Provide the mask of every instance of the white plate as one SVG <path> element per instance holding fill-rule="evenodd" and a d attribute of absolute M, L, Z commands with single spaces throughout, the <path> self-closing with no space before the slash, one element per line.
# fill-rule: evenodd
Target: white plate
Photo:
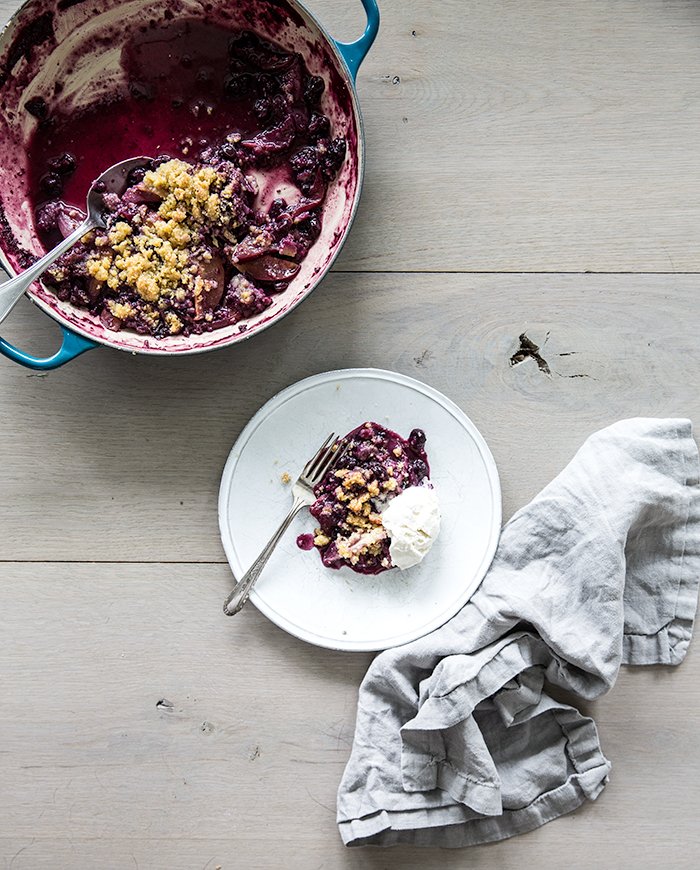
<path fill-rule="evenodd" d="M 431 477 L 441 504 L 442 524 L 437 542 L 421 564 L 403 572 L 397 569 L 373 576 L 360 575 L 345 567 L 337 571 L 323 567 L 317 550 L 303 551 L 295 545 L 298 534 L 314 531 L 314 519 L 303 509 L 278 546 L 252 592 L 250 601 L 280 628 L 312 644 L 340 650 L 359 651 L 380 650 L 416 639 L 441 626 L 464 605 L 481 581 L 493 558 L 501 526 L 501 498 L 497 468 L 487 445 L 473 423 L 454 403 L 432 388 L 400 374 L 374 369 L 352 369 L 322 373 L 290 386 L 266 403 L 252 418 L 233 447 L 222 476 L 219 501 L 219 521 L 224 548 L 235 577 L 240 579 L 292 505 L 290 487 L 281 482 L 285 471 L 294 479 L 331 430 L 342 436 L 366 420 L 374 420 L 406 437 L 416 426 L 426 431 Z"/>

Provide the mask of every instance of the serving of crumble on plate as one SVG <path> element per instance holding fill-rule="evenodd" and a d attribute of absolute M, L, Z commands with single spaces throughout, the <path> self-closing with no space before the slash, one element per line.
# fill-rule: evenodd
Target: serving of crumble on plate
<path fill-rule="evenodd" d="M 324 647 L 345 650 L 378 650 L 408 642 L 439 627 L 463 606 L 478 586 L 493 557 L 500 532 L 501 503 L 499 479 L 492 456 L 480 433 L 461 409 L 434 388 L 398 373 L 373 369 L 352 369 L 320 373 L 290 386 L 267 402 L 251 419 L 232 448 L 222 476 L 219 499 L 219 522 L 223 545 L 235 578 L 242 578 L 292 504 L 290 488 L 280 484 L 279 465 L 296 476 L 330 430 L 356 436 L 355 451 L 367 443 L 364 468 L 377 459 L 373 474 L 342 489 L 354 496 L 348 502 L 339 498 L 334 485 L 328 501 L 321 490 L 311 512 L 303 510 L 283 537 L 251 594 L 250 601 L 279 627 L 305 641 Z M 408 570 L 382 570 L 377 573 L 360 573 L 343 557 L 332 571 L 321 560 L 330 547 L 322 538 L 314 547 L 314 529 L 324 530 L 315 515 L 336 505 L 336 528 L 345 539 L 341 513 L 366 517 L 367 488 L 377 484 L 375 504 L 385 512 L 390 508 L 376 501 L 391 466 L 409 493 L 428 477 L 439 497 L 440 530 L 428 555 Z M 299 549 L 297 537 L 311 534 L 311 547 L 321 554 Z M 411 442 L 395 433 L 411 433 L 416 449 L 404 447 Z M 429 463 L 421 437 L 428 435 Z M 370 459 L 372 443 L 379 456 Z"/>
<path fill-rule="evenodd" d="M 426 437 L 422 429 L 415 428 L 405 440 L 396 432 L 372 421 L 366 421 L 337 442 L 348 447 L 341 466 L 330 471 L 315 489 L 316 501 L 310 508 L 310 513 L 319 525 L 313 534 L 300 535 L 296 542 L 303 549 L 317 548 L 326 567 L 336 569 L 346 566 L 360 574 L 378 574 L 396 567 L 391 551 L 392 539 L 383 521 L 383 510 L 399 496 L 412 489 L 430 491 L 430 471 L 425 447 Z M 429 535 L 423 531 L 428 546 L 432 543 Z"/>

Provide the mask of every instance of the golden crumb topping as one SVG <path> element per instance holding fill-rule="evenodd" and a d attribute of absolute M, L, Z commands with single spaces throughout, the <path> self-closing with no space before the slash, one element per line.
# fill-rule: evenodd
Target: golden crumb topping
<path fill-rule="evenodd" d="M 367 490 L 349 501 L 348 505 L 348 509 L 354 513 L 363 513 L 363 506 L 369 501 L 370 495 Z"/>
<path fill-rule="evenodd" d="M 123 320 L 128 318 L 132 315 L 133 311 L 132 307 L 127 304 L 121 303 L 111 300 L 107 300 L 107 305 L 111 313 L 116 317 Z"/>
<path fill-rule="evenodd" d="M 134 291 L 146 302 L 156 304 L 162 300 L 175 299 L 182 301 L 189 290 L 192 294 L 199 310 L 199 300 L 207 300 L 207 294 L 216 292 L 216 273 L 209 265 L 211 254 L 196 255 L 193 250 L 202 229 L 214 223 L 224 221 L 229 232 L 237 227 L 236 202 L 241 190 L 240 184 L 209 166 L 197 167 L 173 158 L 146 173 L 141 184 L 142 189 L 157 196 L 161 201 L 157 211 L 139 215 L 131 224 L 124 220 L 116 221 L 104 234 L 96 236 L 94 253 L 87 259 L 86 267 L 89 277 L 115 291 L 122 287 Z M 171 312 L 163 317 L 172 335 L 180 332 L 184 325 L 178 316 Z M 115 317 L 121 316 L 111 309 Z"/>
<path fill-rule="evenodd" d="M 367 530 L 355 532 L 346 538 L 339 538 L 336 543 L 338 552 L 341 558 L 348 560 L 354 566 L 363 554 L 379 555 L 382 548 L 382 542 L 386 537 L 386 531 L 382 525 L 375 525 Z"/>
<path fill-rule="evenodd" d="M 142 182 L 144 189 L 157 195 L 162 201 L 157 213 L 166 221 L 172 221 L 178 224 L 188 221 L 200 224 L 204 222 L 205 218 L 212 222 L 218 220 L 220 213 L 220 199 L 216 189 L 225 183 L 225 178 L 210 166 L 194 167 L 183 161 L 173 159 L 146 173 Z"/>
<path fill-rule="evenodd" d="M 361 470 L 356 469 L 348 472 L 343 479 L 343 483 L 342 484 L 344 488 L 349 489 L 354 486 L 360 487 L 365 485 L 365 477 Z"/>
<path fill-rule="evenodd" d="M 183 329 L 183 322 L 174 312 L 170 311 L 164 313 L 164 319 L 169 330 L 170 334 L 177 334 Z"/>

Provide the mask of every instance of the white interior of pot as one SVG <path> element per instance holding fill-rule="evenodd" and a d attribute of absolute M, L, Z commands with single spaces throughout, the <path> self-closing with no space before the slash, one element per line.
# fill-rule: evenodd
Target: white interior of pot
<path fill-rule="evenodd" d="M 36 121 L 22 107 L 31 97 L 51 95 L 57 79 L 65 84 L 58 104 L 55 98 L 48 101 L 68 111 L 77 111 L 104 95 L 126 87 L 120 64 L 121 47 L 135 28 L 149 21 L 163 22 L 166 10 L 177 18 L 205 18 L 230 30 L 250 29 L 303 56 L 310 72 L 327 80 L 321 109 L 331 118 L 334 134 L 346 136 L 349 154 L 336 180 L 331 184 L 323 210 L 323 231 L 288 288 L 260 315 L 235 325 L 197 336 L 174 336 L 158 340 L 126 330 L 111 332 L 94 316 L 56 298 L 48 289 L 36 285 L 31 294 L 38 304 L 73 329 L 96 340 L 125 350 L 153 352 L 193 352 L 242 340 L 283 315 L 308 294 L 329 267 L 341 246 L 353 215 L 362 161 L 359 119 L 346 72 L 307 13 L 297 7 L 281 14 L 287 4 L 270 0 L 201 3 L 194 0 L 98 0 L 97 4 L 89 0 L 54 14 L 55 45 L 47 42 L 17 63 L 0 93 L 5 103 L 0 119 L 0 133 L 8 151 L 0 165 L 0 192 L 7 220 L 18 245 L 35 254 L 44 253 L 34 233 L 28 201 L 26 143 Z M 0 39 L 0 57 L 5 58 L 18 33 L 31 21 L 55 7 L 46 0 L 32 1 L 20 10 Z M 84 45 L 92 45 L 95 36 L 110 36 L 86 53 Z M 3 251 L 10 267 L 18 268 L 11 250 Z M 120 131 L 108 130 L 104 135 L 117 136 Z"/>

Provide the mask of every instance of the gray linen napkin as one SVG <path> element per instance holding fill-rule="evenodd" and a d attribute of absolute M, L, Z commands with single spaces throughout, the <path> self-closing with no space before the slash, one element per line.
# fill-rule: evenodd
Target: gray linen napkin
<path fill-rule="evenodd" d="M 698 452 L 688 420 L 633 419 L 618 423 L 590 437 L 566 469 L 504 527 L 494 562 L 472 600 L 443 627 L 415 642 L 382 653 L 373 662 L 361 686 L 354 745 L 338 794 L 338 824 L 345 844 L 461 846 L 502 839 L 535 828 L 597 797 L 606 783 L 610 764 L 602 753 L 594 721 L 546 693 L 550 684 L 590 700 L 612 687 L 621 664 L 680 664 L 691 638 L 700 576 L 700 497 Z"/>

